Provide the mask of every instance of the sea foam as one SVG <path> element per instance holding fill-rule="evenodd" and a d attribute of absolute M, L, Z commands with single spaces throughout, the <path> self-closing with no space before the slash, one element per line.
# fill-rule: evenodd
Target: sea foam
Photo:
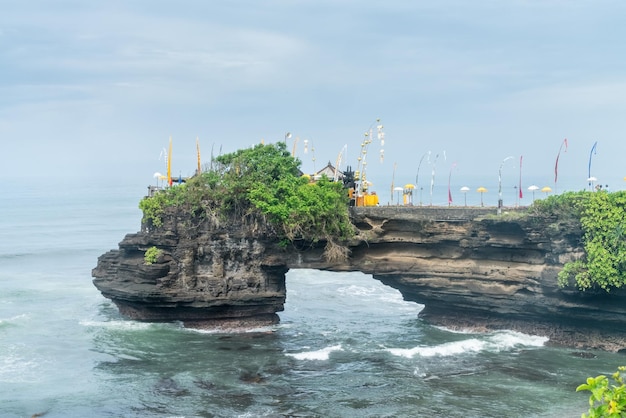
<path fill-rule="evenodd" d="M 27 347 L 20 345 L 7 346 L 8 350 L 0 357 L 0 383 L 4 382 L 17 383 L 30 383 L 38 381 L 40 377 L 37 371 L 45 361 L 41 357 L 27 352 Z"/>
<path fill-rule="evenodd" d="M 343 350 L 342 345 L 336 345 L 334 346 L 330 346 L 316 351 L 312 351 L 297 353 L 287 353 L 286 355 L 294 358 L 298 360 L 316 360 L 321 361 L 328 360 L 330 353 L 334 351 L 338 351 Z"/>
<path fill-rule="evenodd" d="M 138 322 L 134 321 L 115 320 L 111 321 L 93 321 L 83 320 L 78 323 L 83 326 L 90 327 L 102 328 L 118 330 L 126 331 L 143 330 L 147 329 L 153 326 L 151 323 Z"/>
<path fill-rule="evenodd" d="M 243 334 L 258 333 L 267 334 L 275 332 L 278 328 L 277 325 L 272 325 L 253 327 L 229 327 L 201 328 L 197 328 L 185 327 L 181 321 L 180 328 L 186 331 L 194 333 L 214 335 L 223 334 Z"/>
<path fill-rule="evenodd" d="M 433 346 L 420 346 L 408 349 L 394 348 L 387 349 L 387 351 L 394 355 L 408 358 L 412 358 L 416 355 L 423 357 L 444 356 L 448 356 L 471 352 L 478 352 L 484 349 L 485 343 L 477 339 L 470 339 L 466 340 L 451 342 Z"/>
<path fill-rule="evenodd" d="M 5 326 L 14 325 L 21 320 L 24 320 L 29 318 L 30 317 L 26 314 L 21 314 L 8 318 L 0 319 L 0 327 Z"/>
<path fill-rule="evenodd" d="M 534 336 L 512 331 L 501 331 L 487 335 L 482 338 L 471 338 L 463 340 L 450 342 L 432 346 L 419 346 L 412 348 L 388 348 L 385 350 L 394 355 L 409 358 L 418 355 L 422 357 L 444 356 L 451 356 L 469 353 L 475 353 L 483 351 L 498 352 L 509 350 L 519 346 L 534 347 L 541 347 L 548 341 L 548 337 L 538 336 Z"/>

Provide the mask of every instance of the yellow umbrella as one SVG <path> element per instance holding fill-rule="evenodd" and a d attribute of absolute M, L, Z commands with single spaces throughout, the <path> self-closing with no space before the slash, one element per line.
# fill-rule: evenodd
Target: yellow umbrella
<path fill-rule="evenodd" d="M 541 191 L 546 193 L 546 195 L 551 192 L 552 192 L 552 189 L 548 186 L 546 186 L 542 188 Z"/>
<path fill-rule="evenodd" d="M 404 194 L 408 195 L 408 202 L 411 206 L 412 204 L 413 190 L 415 189 L 415 185 L 408 183 L 410 184 L 405 184 L 404 188 L 405 190 Z"/>
<path fill-rule="evenodd" d="M 488 191 L 484 186 L 483 188 L 482 186 L 477 189 L 477 192 L 479 192 L 481 196 L 481 206 L 484 206 L 483 201 L 483 194 L 487 192 Z"/>

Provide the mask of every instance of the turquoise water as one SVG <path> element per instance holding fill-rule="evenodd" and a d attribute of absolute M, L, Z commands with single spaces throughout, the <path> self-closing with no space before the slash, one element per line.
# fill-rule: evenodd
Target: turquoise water
<path fill-rule="evenodd" d="M 581 358 L 569 349 L 546 346 L 546 338 L 506 331 L 482 334 L 452 332 L 427 325 L 417 318 L 422 306 L 403 301 L 398 292 L 361 273 L 333 273 L 308 270 L 289 271 L 287 278 L 287 304 L 279 325 L 238 334 L 207 333 L 186 329 L 177 323 L 151 324 L 125 320 L 108 300 L 102 297 L 91 283 L 91 272 L 100 254 L 115 247 L 125 234 L 139 230 L 140 213 L 136 206 L 145 189 L 119 183 L 95 187 L 77 182 L 60 187 L 43 184 L 10 183 L 0 201 L 0 350 L 0 417 L 27 417 L 46 411 L 45 417 L 273 417 L 293 416 L 346 417 L 578 417 L 587 409 L 587 396 L 574 390 L 587 376 L 612 373 L 626 358 L 616 354 L 593 352 L 593 358 Z"/>

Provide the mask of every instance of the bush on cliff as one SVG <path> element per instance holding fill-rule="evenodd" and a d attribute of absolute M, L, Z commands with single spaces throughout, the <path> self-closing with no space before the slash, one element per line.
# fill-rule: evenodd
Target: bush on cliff
<path fill-rule="evenodd" d="M 290 241 L 301 239 L 313 241 L 325 240 L 332 244 L 352 236 L 353 229 L 348 212 L 348 198 L 342 184 L 323 178 L 313 184 L 299 171 L 300 161 L 291 156 L 284 143 L 260 145 L 216 157 L 212 162 L 209 170 L 191 179 L 185 184 L 167 189 L 143 200 L 140 204 L 145 221 L 156 227 L 161 226 L 165 208 L 169 206 L 177 206 L 197 216 L 214 219 L 242 219 L 250 215 L 260 214 L 272 225 L 279 236 Z"/>
<path fill-rule="evenodd" d="M 582 191 L 577 192 L 566 192 L 559 195 L 552 195 L 545 199 L 537 200 L 533 203 L 531 210 L 537 215 L 552 217 L 561 222 L 580 222 L 581 215 L 584 207 L 585 202 L 589 197 L 590 192 Z"/>
<path fill-rule="evenodd" d="M 153 196 L 144 198 L 140 201 L 139 206 L 143 213 L 143 222 L 158 227 L 162 226 L 164 212 L 166 207 L 175 205 L 183 200 L 182 196 L 185 191 L 183 186 L 175 186 L 154 194 Z"/>
<path fill-rule="evenodd" d="M 144 255 L 144 260 L 145 264 L 150 265 L 156 263 L 163 252 L 159 249 L 154 246 L 147 249 Z"/>
<path fill-rule="evenodd" d="M 608 292 L 626 285 L 626 192 L 584 192 L 571 192 L 549 198 L 537 203 L 537 210 L 559 217 L 577 218 L 583 231 L 584 256 L 580 259 L 566 264 L 558 276 L 559 285 L 563 287 L 568 286 L 574 286 L 581 290 L 594 290 L 601 289 Z"/>

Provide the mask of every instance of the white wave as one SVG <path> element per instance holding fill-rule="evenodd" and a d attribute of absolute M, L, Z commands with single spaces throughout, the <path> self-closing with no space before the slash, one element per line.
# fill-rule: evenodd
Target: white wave
<path fill-rule="evenodd" d="M 336 345 L 321 349 L 316 351 L 312 351 L 297 353 L 287 353 L 286 355 L 294 358 L 298 360 L 318 360 L 322 361 L 324 360 L 328 360 L 330 353 L 334 351 L 338 351 L 343 350 L 342 345 Z"/>
<path fill-rule="evenodd" d="M 470 338 L 465 340 L 450 342 L 433 346 L 420 346 L 406 349 L 402 348 L 386 348 L 388 352 L 394 355 L 408 358 L 412 358 L 416 355 L 423 357 L 430 357 L 439 356 L 443 357 L 484 351 L 495 352 L 510 350 L 520 346 L 542 347 L 548 341 L 547 337 L 529 335 L 512 331 L 500 331 L 487 336 L 483 339 L 475 338 Z"/>
<path fill-rule="evenodd" d="M 348 285 L 350 286 L 339 287 L 336 291 L 340 294 L 350 296 L 368 296 L 375 295 L 380 292 L 377 288 L 373 287 L 368 287 L 356 285 Z"/>
<path fill-rule="evenodd" d="M 399 292 L 394 291 L 393 293 L 381 293 L 378 298 L 383 302 L 387 304 L 393 304 L 406 306 L 411 307 L 421 307 L 425 306 L 416 302 L 409 301 L 405 301 L 402 296 Z"/>
<path fill-rule="evenodd" d="M 341 287 L 337 289 L 337 293 L 347 297 L 358 297 L 361 304 L 375 304 L 374 306 L 381 308 L 405 311 L 419 313 L 425 306 L 414 302 L 405 301 L 400 292 L 389 287 L 353 285 Z"/>
<path fill-rule="evenodd" d="M 528 346 L 541 347 L 550 339 L 547 337 L 530 335 L 514 331 L 499 331 L 492 334 L 489 338 L 494 347 L 505 350 L 519 346 Z"/>
<path fill-rule="evenodd" d="M 38 356 L 32 355 L 25 356 L 26 347 L 20 346 L 10 346 L 8 352 L 0 356 L 0 382 L 23 383 L 33 383 L 39 380 L 40 376 L 37 371 L 45 361 Z"/>
<path fill-rule="evenodd" d="M 248 328 L 246 327 L 234 327 L 230 328 L 226 327 L 204 328 L 196 328 L 186 327 L 181 323 L 180 327 L 187 331 L 195 333 L 204 334 L 235 334 L 258 333 L 263 333 L 268 334 L 274 332 L 278 329 L 278 325 L 271 325 L 255 327 Z"/>
<path fill-rule="evenodd" d="M 32 370 L 36 367 L 36 363 L 32 360 L 28 360 L 14 355 L 4 355 L 0 364 L 0 382 L 28 382 L 30 379 L 26 377 L 28 375 L 28 371 Z"/>
<path fill-rule="evenodd" d="M 469 352 L 479 352 L 484 348 L 485 344 L 477 339 L 466 340 L 446 343 L 435 346 L 420 346 L 408 349 L 392 348 L 387 349 L 387 351 L 394 355 L 409 358 L 411 358 L 417 355 L 424 357 L 443 356 L 447 356 L 456 355 Z"/>
<path fill-rule="evenodd" d="M 450 328 L 443 326 L 436 326 L 435 324 L 434 328 L 451 333 L 456 334 L 477 334 L 480 332 L 476 332 L 478 331 L 467 328 Z"/>
<path fill-rule="evenodd" d="M 26 314 L 20 314 L 9 318 L 1 319 L 0 320 L 0 325 L 7 325 L 12 324 L 19 321 L 20 320 L 27 319 L 30 317 Z"/>
<path fill-rule="evenodd" d="M 95 321 L 81 320 L 79 323 L 80 325 L 88 327 L 93 327 L 128 331 L 139 330 L 144 330 L 149 328 L 153 325 L 150 323 L 148 323 L 133 321 L 116 320 L 112 321 Z"/>

